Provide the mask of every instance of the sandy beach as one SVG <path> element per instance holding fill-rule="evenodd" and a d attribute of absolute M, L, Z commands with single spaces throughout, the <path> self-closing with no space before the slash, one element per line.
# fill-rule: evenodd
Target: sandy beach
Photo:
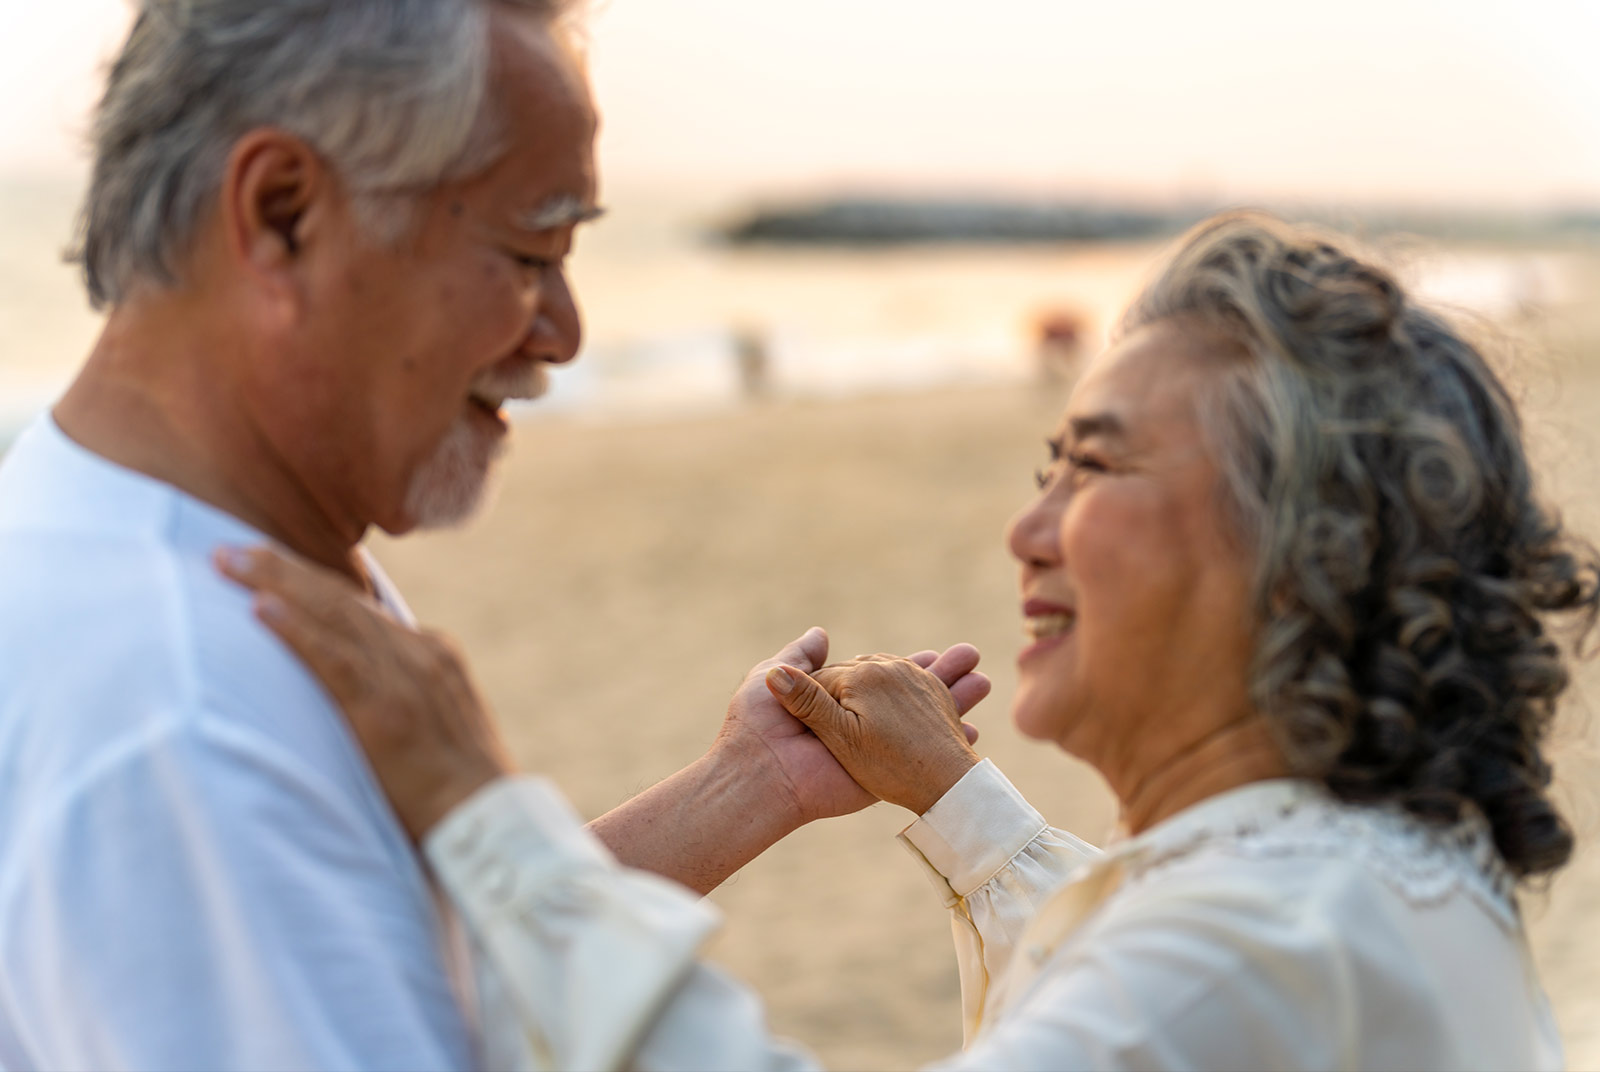
<path fill-rule="evenodd" d="M 979 751 L 995 759 L 1053 822 L 1099 841 L 1113 819 L 1112 802 L 1093 772 L 1018 735 L 1007 719 L 1019 633 L 1012 566 L 1000 543 L 1003 522 L 1023 502 L 1063 396 L 1060 389 L 1013 385 L 823 402 L 780 402 L 686 420 L 603 424 L 560 418 L 520 427 L 496 505 L 468 531 L 377 543 L 377 550 L 425 620 L 462 640 L 526 767 L 554 775 L 586 815 L 594 816 L 697 756 L 715 731 L 731 690 L 749 666 L 813 623 L 830 628 L 836 656 L 976 642 L 997 688 L 973 718 L 984 729 Z M 811 1046 L 832 1068 L 907 1069 L 959 1047 L 958 987 L 945 910 L 892 837 L 911 817 L 882 804 L 859 815 L 813 825 L 774 849 L 713 895 L 728 917 L 711 954 L 764 994 L 776 1029 Z M 1600 725 L 1593 714 L 1600 669 L 1588 664 L 1566 709 L 1558 749 L 1561 793 L 1581 837 L 1579 857 L 1547 890 L 1529 892 L 1523 905 L 1574 1068 L 1600 1068 Z M 1539 328 L 1517 367 L 1549 491 L 1583 531 L 1600 536 L 1594 474 L 1600 473 L 1600 315 L 1574 305 Z M 1589 270 L 1580 293 L 1594 293 L 1600 270 Z"/>

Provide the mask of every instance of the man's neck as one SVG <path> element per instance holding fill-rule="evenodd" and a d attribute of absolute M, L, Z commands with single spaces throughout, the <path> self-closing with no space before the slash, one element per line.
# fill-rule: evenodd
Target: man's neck
<path fill-rule="evenodd" d="M 142 310 L 135 314 L 114 312 L 82 371 L 52 413 L 60 429 L 77 443 L 117 464 L 162 481 L 241 520 L 303 557 L 367 583 L 356 549 L 365 527 L 332 519 L 277 454 L 250 414 L 223 352 L 177 310 Z"/>

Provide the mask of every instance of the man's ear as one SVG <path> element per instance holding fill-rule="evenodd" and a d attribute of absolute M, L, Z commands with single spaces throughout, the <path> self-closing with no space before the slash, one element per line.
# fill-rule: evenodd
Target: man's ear
<path fill-rule="evenodd" d="M 243 269 L 259 281 L 277 287 L 294 287 L 294 278 L 316 230 L 328 220 L 342 189 L 322 159 L 304 140 L 277 128 L 263 128 L 251 131 L 234 144 L 223 179 L 221 209 L 230 252 Z"/>

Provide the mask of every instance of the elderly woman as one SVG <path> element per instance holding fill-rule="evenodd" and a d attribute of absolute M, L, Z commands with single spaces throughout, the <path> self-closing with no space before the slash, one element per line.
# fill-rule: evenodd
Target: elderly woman
<path fill-rule="evenodd" d="M 1116 342 L 1086 370 L 1052 436 L 1038 495 L 1010 525 L 1029 643 L 1018 657 L 1017 727 L 1095 765 L 1120 799 L 1122 835 L 1103 853 L 1049 826 L 969 744 L 945 674 L 883 655 L 825 668 L 773 667 L 765 683 L 863 789 L 921 816 L 903 835 L 925 862 L 954 917 L 968 1041 L 947 1068 L 1560 1068 L 1560 1040 L 1533 971 L 1514 894 L 1519 881 L 1550 874 L 1568 860 L 1573 838 L 1546 795 L 1550 772 L 1540 748 L 1567 678 L 1552 619 L 1567 616 L 1581 637 L 1597 615 L 1597 560 L 1537 501 L 1514 405 L 1479 351 L 1382 272 L 1321 237 L 1256 214 L 1229 214 L 1200 225 L 1129 312 Z M 454 662 L 302 567 L 259 554 L 233 573 L 263 593 L 265 615 L 341 699 L 402 815 L 426 815 L 412 825 L 518 1007 L 530 1062 L 654 1067 L 790 1067 L 807 1059 L 767 1039 L 757 1004 L 739 985 L 688 958 L 692 905 L 614 863 L 525 779 L 509 778 L 480 703 Z M 619 917 L 613 891 L 630 882 L 652 908 Z M 382 683 L 383 667 L 401 668 L 405 695 Z M 685 960 L 652 976 L 628 966 Z M 563 938 L 552 919 L 583 917 Z"/>

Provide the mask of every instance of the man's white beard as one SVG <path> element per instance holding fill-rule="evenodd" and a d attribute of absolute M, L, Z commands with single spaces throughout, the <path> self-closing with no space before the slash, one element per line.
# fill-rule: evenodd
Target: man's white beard
<path fill-rule="evenodd" d="M 457 419 L 437 449 L 414 473 L 406 495 L 405 514 L 418 529 L 433 529 L 451 526 L 465 521 L 475 512 L 483 499 L 491 466 L 503 452 L 504 438 L 491 431 L 475 427 L 472 418 L 464 415 Z"/>
<path fill-rule="evenodd" d="M 407 490 L 404 507 L 406 515 L 419 530 L 446 527 L 466 521 L 483 501 L 491 468 L 504 451 L 506 437 L 464 413 L 459 416 L 433 454 L 418 467 Z M 473 393 L 491 399 L 491 405 L 505 399 L 535 399 L 544 393 L 548 384 L 543 365 L 530 362 L 512 367 L 489 369 L 474 382 Z"/>

